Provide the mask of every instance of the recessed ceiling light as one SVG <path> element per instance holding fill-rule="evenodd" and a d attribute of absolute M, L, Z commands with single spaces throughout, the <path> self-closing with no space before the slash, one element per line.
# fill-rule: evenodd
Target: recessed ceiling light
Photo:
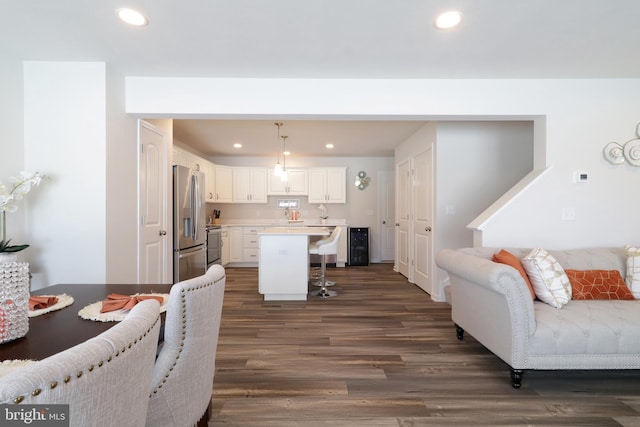
<path fill-rule="evenodd" d="M 238 143 L 234 143 L 233 146 L 235 148 L 241 148 L 242 146 L 242 144 Z"/>
<path fill-rule="evenodd" d="M 330 144 L 326 144 L 325 146 L 327 149 L 331 149 L 334 148 L 334 144 L 328 143 Z"/>
<path fill-rule="evenodd" d="M 452 28 L 456 26 L 461 22 L 462 16 L 460 12 L 456 11 L 449 11 L 444 13 L 443 13 L 438 16 L 435 22 L 436 27 L 440 29 L 447 29 Z"/>
<path fill-rule="evenodd" d="M 122 8 L 115 10 L 120 19 L 126 23 L 135 26 L 144 26 L 148 25 L 148 21 L 146 17 L 139 12 L 132 9 L 126 8 Z"/>
<path fill-rule="evenodd" d="M 287 156 L 291 154 L 290 151 L 285 151 L 284 150 L 283 155 L 287 155 Z"/>

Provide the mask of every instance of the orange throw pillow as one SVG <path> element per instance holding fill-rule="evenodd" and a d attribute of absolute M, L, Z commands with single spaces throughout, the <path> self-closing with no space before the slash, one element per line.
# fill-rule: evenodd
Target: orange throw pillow
<path fill-rule="evenodd" d="M 577 300 L 635 300 L 634 296 L 626 284 L 618 270 L 565 270 L 570 282 L 572 289 L 572 299 Z"/>
<path fill-rule="evenodd" d="M 508 265 L 516 269 L 520 273 L 528 287 L 531 294 L 532 300 L 535 300 L 536 296 L 532 285 L 527 274 L 522 265 L 521 260 L 511 253 L 503 249 L 502 249 L 497 253 L 492 256 L 492 261 L 499 263 Z"/>

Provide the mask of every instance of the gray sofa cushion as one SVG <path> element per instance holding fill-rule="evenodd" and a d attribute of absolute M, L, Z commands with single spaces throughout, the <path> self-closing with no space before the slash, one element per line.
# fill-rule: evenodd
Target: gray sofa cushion
<path fill-rule="evenodd" d="M 640 301 L 593 300 L 572 301 L 561 309 L 557 309 L 541 302 L 534 303 L 536 330 L 530 338 L 530 350 L 532 355 L 541 354 L 598 354 L 605 355 L 626 353 L 633 354 L 640 354 Z"/>

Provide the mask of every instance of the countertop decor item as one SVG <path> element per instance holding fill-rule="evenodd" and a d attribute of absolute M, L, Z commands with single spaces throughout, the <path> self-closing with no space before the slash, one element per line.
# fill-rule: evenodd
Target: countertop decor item
<path fill-rule="evenodd" d="M 27 248 L 29 244 L 17 245 L 9 245 L 11 239 L 7 239 L 6 234 L 6 212 L 15 212 L 18 208 L 15 202 L 22 199 L 34 186 L 38 186 L 47 177 L 39 174 L 39 172 L 32 173 L 22 171 L 18 177 L 9 177 L 8 180 L 11 184 L 11 189 L 0 182 L 0 253 L 9 253 L 18 252 Z"/>
<path fill-rule="evenodd" d="M 324 204 L 320 204 L 318 207 L 318 208 L 321 212 L 320 216 L 321 224 L 326 224 L 326 221 L 328 217 L 328 214 L 327 209 Z"/>

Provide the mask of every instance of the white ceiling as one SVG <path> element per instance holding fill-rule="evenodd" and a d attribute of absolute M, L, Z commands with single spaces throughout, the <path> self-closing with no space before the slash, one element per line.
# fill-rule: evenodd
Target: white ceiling
<path fill-rule="evenodd" d="M 291 156 L 360 156 L 365 155 L 369 157 L 384 156 L 393 156 L 393 149 L 422 126 L 424 122 L 412 121 L 328 121 L 284 120 L 280 130 L 280 135 L 286 135 L 286 149 L 291 152 Z M 277 151 L 284 148 L 282 138 L 278 139 L 278 130 L 274 120 L 257 121 L 231 120 L 174 120 L 174 135 L 203 154 L 219 156 L 253 156 L 272 155 L 275 161 Z M 234 142 L 242 144 L 242 148 L 238 149 L 233 147 Z M 334 149 L 328 149 L 324 146 L 329 143 L 334 144 Z"/>
<path fill-rule="evenodd" d="M 161 76 L 306 78 L 640 78 L 640 0 L 224 0 L 55 0 L 3 1 L 0 16 L 0 55 L 28 60 L 81 61 L 104 61 L 114 71 L 131 76 Z M 373 123 L 318 122 L 284 122 L 292 144 L 321 156 L 325 140 L 336 139 L 336 155 L 344 155 L 349 146 L 351 155 L 357 155 L 365 142 L 374 151 L 385 149 L 416 127 L 416 122 L 400 123 L 384 122 L 389 128 Z M 178 138 L 189 137 L 203 154 L 230 155 L 210 142 L 224 144 L 233 139 L 242 140 L 246 148 L 244 155 L 254 155 L 268 148 L 264 142 L 275 144 L 275 128 L 272 121 L 214 122 L 211 130 L 203 130 L 202 123 L 178 122 L 176 126 Z M 117 20 L 115 8 L 129 6 L 145 13 L 151 23 L 145 28 L 130 28 Z M 432 24 L 436 14 L 453 8 L 463 12 L 463 24 L 451 31 L 436 30 Z M 316 133 L 304 134 L 302 124 Z"/>

